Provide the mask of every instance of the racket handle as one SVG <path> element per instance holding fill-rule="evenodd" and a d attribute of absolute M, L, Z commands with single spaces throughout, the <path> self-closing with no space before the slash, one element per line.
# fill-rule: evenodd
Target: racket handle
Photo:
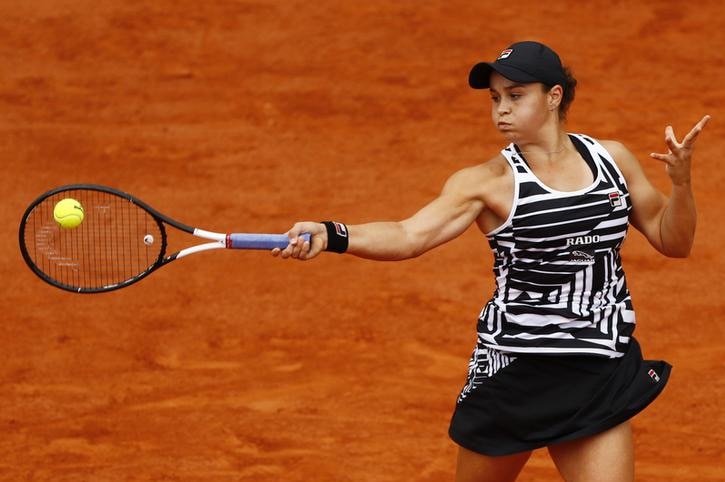
<path fill-rule="evenodd" d="M 241 233 L 232 233 L 227 235 L 226 243 L 226 247 L 234 249 L 267 250 L 271 250 L 275 248 L 285 249 L 289 243 L 289 237 L 285 234 L 263 234 Z M 310 233 L 304 233 L 300 236 L 306 241 L 310 240 Z"/>

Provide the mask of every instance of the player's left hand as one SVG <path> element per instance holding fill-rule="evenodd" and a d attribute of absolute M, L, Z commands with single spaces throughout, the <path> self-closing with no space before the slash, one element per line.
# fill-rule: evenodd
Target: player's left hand
<path fill-rule="evenodd" d="M 672 126 L 667 126 L 665 130 L 665 142 L 669 150 L 668 154 L 656 153 L 652 153 L 651 157 L 665 163 L 667 172 L 672 181 L 673 185 L 682 185 L 689 184 L 691 177 L 691 158 L 695 142 L 698 136 L 710 119 L 710 115 L 705 115 L 683 139 L 681 143 L 677 141 Z"/>

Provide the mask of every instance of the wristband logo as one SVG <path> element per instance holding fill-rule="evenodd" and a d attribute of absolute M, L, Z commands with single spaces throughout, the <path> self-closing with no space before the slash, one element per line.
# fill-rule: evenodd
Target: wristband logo
<path fill-rule="evenodd" d="M 335 229 L 336 234 L 343 237 L 348 237 L 346 227 L 343 223 L 333 222 Z"/>
<path fill-rule="evenodd" d="M 349 240 L 347 228 L 344 224 L 332 221 L 322 221 L 327 233 L 327 245 L 325 248 L 326 251 L 330 251 L 338 253 L 344 253 L 347 251 Z"/>

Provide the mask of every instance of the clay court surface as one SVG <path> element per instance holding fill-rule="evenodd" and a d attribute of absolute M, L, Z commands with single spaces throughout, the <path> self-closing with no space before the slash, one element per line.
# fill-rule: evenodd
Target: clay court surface
<path fill-rule="evenodd" d="M 233 1 L 2 0 L 0 4 L 0 150 L 2 161 L 2 322 L 0 338 L 0 480 L 107 481 L 266 481 L 380 482 L 452 480 L 456 448 L 447 436 L 448 419 L 466 375 L 478 311 L 492 293 L 491 256 L 483 237 L 473 229 L 451 243 L 410 262 L 378 263 L 330 254 L 309 263 L 285 262 L 259 252 L 213 252 L 180 260 L 128 289 L 102 295 L 76 295 L 51 288 L 26 269 L 17 246 L 17 225 L 26 206 L 41 193 L 58 185 L 81 182 L 109 185 L 132 193 L 181 222 L 217 231 L 285 232 L 296 219 L 336 219 L 352 223 L 405 218 L 432 199 L 452 172 L 493 156 L 505 143 L 490 123 L 488 95 L 467 88 L 467 72 L 475 61 L 492 59 L 513 40 L 536 39 L 551 44 L 581 81 L 569 118 L 569 130 L 622 141 L 639 157 L 652 181 L 667 193 L 670 187 L 663 168 L 647 154 L 664 149 L 663 130 L 671 122 L 680 137 L 706 112 L 714 117 L 696 148 L 693 181 L 699 206 L 699 231 L 690 260 L 662 258 L 633 230 L 622 252 L 639 320 L 637 334 L 646 357 L 669 360 L 675 370 L 663 396 L 634 420 L 638 481 L 700 482 L 725 480 L 723 297 L 723 154 L 725 150 L 724 19 L 720 1 L 544 2 Z M 541 482 L 560 480 L 545 450 L 535 453 L 519 480 Z"/>

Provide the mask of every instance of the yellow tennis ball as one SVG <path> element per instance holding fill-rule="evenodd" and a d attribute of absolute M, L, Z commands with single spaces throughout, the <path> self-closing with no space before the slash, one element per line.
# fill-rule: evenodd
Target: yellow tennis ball
<path fill-rule="evenodd" d="M 58 222 L 61 227 L 67 229 L 73 229 L 80 225 L 84 219 L 84 210 L 81 204 L 77 200 L 70 198 L 65 198 L 55 205 L 53 213 L 55 221 Z"/>

